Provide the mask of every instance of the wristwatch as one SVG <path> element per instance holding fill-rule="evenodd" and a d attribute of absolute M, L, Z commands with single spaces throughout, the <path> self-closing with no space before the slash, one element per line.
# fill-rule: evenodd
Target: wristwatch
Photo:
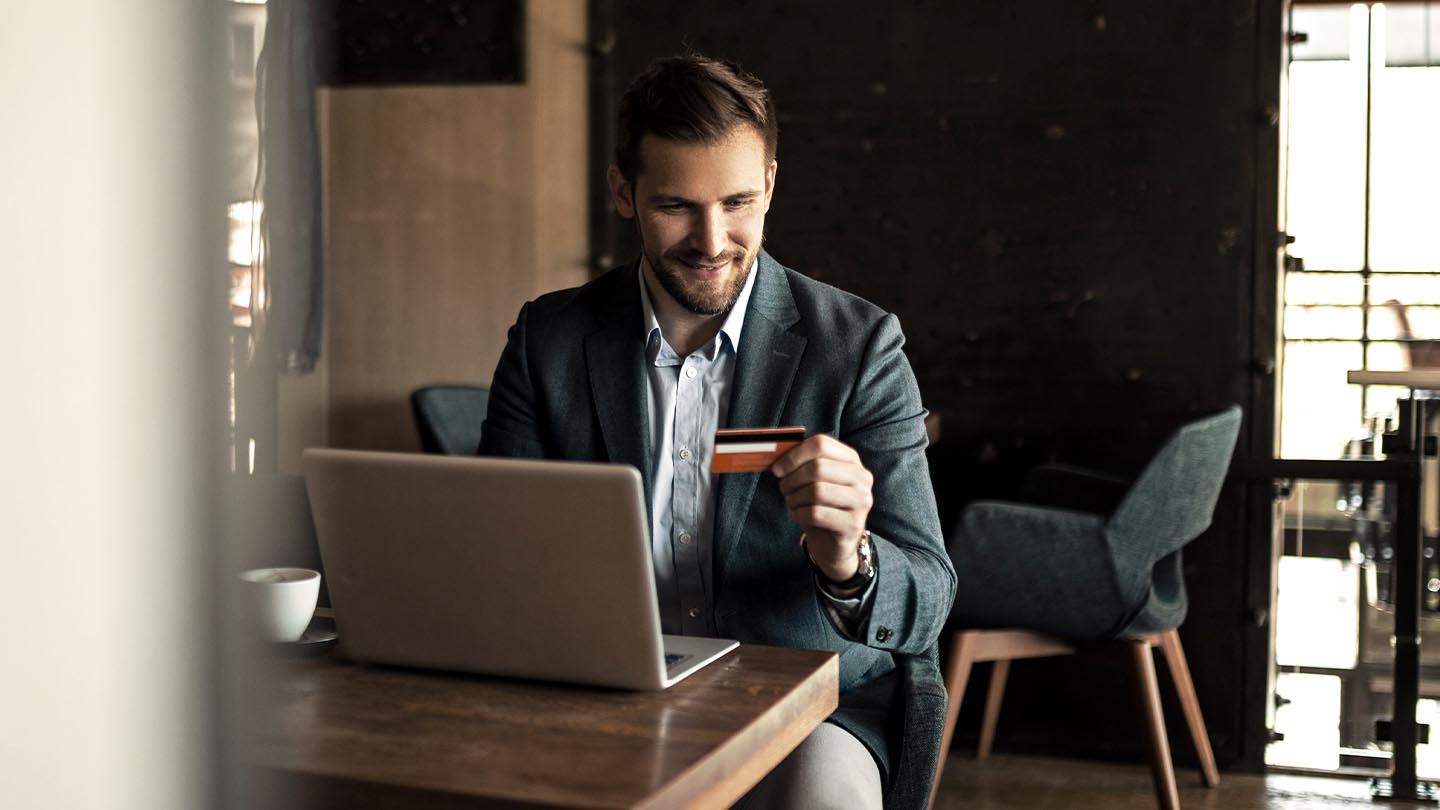
<path fill-rule="evenodd" d="M 812 565 L 821 577 L 831 588 L 843 591 L 860 590 L 867 586 L 874 577 L 876 570 L 874 559 L 874 551 L 871 542 L 871 534 L 869 530 L 863 530 L 857 549 L 859 559 L 856 571 L 851 577 L 843 581 L 836 581 L 831 579 L 811 561 Z M 803 532 L 801 539 L 802 546 L 805 541 Z"/>

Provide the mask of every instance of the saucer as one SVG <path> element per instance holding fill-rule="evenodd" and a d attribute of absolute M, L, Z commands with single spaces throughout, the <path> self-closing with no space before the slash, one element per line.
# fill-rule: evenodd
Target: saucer
<path fill-rule="evenodd" d="M 301 646 L 323 644 L 331 644 L 337 641 L 338 637 L 334 629 L 319 628 L 312 626 L 307 629 L 298 640 L 288 643 L 292 645 Z"/>
<path fill-rule="evenodd" d="M 322 655 L 336 645 L 338 639 L 333 620 L 317 617 L 307 628 L 299 639 L 289 642 L 273 642 L 269 645 L 275 653 L 288 656 L 301 656 Z"/>

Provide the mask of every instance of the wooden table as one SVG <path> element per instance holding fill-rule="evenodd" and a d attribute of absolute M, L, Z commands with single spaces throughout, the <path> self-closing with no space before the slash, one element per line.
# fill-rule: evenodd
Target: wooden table
<path fill-rule="evenodd" d="M 1400 371 L 1351 370 L 1347 371 L 1347 382 L 1351 384 L 1394 385 L 1407 387 L 1412 389 L 1434 391 L 1440 390 L 1440 369 L 1411 369 Z"/>
<path fill-rule="evenodd" d="M 347 664 L 332 659 L 275 661 L 257 683 L 268 698 L 250 717 L 241 742 L 245 806 L 308 808 L 725 808 L 742 796 L 838 706 L 838 659 L 833 653 L 744 645 L 665 691 L 642 693 Z"/>

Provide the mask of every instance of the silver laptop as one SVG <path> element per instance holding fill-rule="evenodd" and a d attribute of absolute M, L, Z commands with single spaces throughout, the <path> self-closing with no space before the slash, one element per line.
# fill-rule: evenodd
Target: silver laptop
<path fill-rule="evenodd" d="M 737 641 L 661 635 L 643 490 L 639 471 L 625 465 L 460 457 L 307 448 L 303 455 L 303 469 L 337 628 L 346 655 L 354 660 L 635 689 L 664 689 L 737 647 Z"/>

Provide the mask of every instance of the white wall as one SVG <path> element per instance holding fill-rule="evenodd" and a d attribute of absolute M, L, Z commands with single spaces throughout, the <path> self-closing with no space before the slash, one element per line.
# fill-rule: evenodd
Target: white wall
<path fill-rule="evenodd" d="M 208 326 L 224 316 L 222 213 L 203 183 L 224 165 L 210 149 L 211 59 L 224 49 L 208 18 L 219 4 L 178 0 L 7 3 L 0 41 L 0 438 L 0 806 L 11 808 L 198 808 L 210 805 L 212 744 L 210 722 L 209 574 L 213 547 L 210 517 L 221 370 Z"/>

